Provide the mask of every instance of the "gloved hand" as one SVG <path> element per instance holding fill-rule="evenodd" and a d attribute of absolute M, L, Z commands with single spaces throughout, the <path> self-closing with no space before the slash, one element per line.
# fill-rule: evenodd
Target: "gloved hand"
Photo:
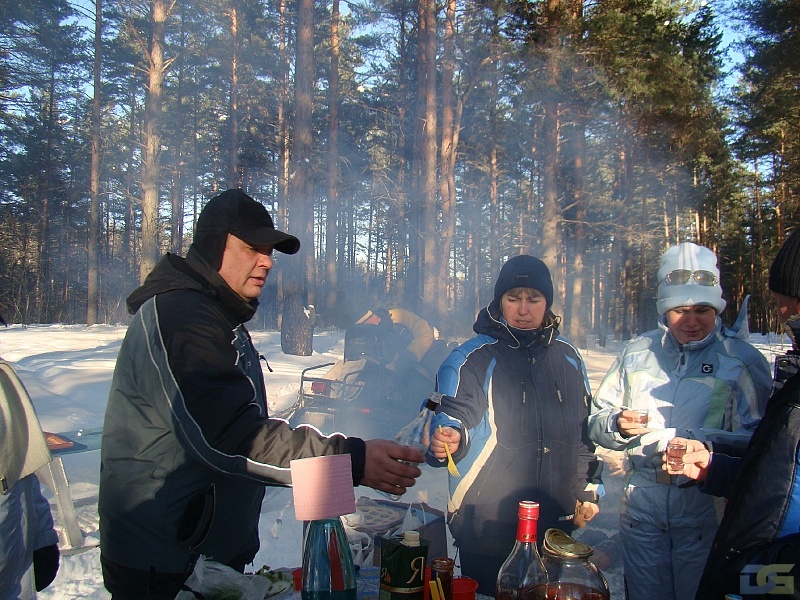
<path fill-rule="evenodd" d="M 56 577 L 59 568 L 60 552 L 57 544 L 53 544 L 33 551 L 33 562 L 36 592 L 40 591 L 48 587 Z"/>

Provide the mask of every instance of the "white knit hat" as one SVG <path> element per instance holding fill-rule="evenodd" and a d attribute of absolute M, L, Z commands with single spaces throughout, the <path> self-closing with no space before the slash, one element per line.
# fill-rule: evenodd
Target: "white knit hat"
<path fill-rule="evenodd" d="M 709 249 L 689 242 L 685 242 L 671 247 L 664 252 L 658 272 L 658 295 L 657 308 L 660 315 L 679 306 L 707 305 L 712 306 L 719 315 L 724 309 L 727 303 L 722 297 L 722 289 L 719 282 L 719 274 L 716 255 Z"/>

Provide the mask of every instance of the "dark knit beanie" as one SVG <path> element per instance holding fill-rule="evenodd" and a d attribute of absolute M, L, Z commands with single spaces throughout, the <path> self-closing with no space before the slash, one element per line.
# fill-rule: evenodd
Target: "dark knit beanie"
<path fill-rule="evenodd" d="M 770 268 L 768 286 L 770 290 L 776 293 L 791 297 L 800 298 L 800 228 L 796 228 L 782 245 L 774 259 Z"/>
<path fill-rule="evenodd" d="M 551 308 L 553 301 L 553 286 L 551 276 L 548 268 L 542 260 L 529 255 L 519 255 L 508 260 L 502 268 L 495 285 L 494 300 L 497 307 L 501 307 L 502 295 L 509 290 L 516 288 L 529 288 L 536 289 L 544 295 L 547 309 Z"/>
<path fill-rule="evenodd" d="M 273 246 L 276 250 L 288 254 L 295 254 L 301 245 L 296 237 L 276 229 L 266 208 L 240 189 L 228 189 L 210 200 L 203 208 L 196 223 L 192 245 L 203 258 L 216 270 L 220 270 L 228 232 L 254 246 Z"/>

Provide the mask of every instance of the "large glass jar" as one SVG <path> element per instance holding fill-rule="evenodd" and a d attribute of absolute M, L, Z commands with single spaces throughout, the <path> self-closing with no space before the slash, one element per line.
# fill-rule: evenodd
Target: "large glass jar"
<path fill-rule="evenodd" d="M 575 540 L 564 532 L 557 529 L 548 529 L 545 533 L 542 545 L 542 558 L 548 575 L 547 600 L 610 600 L 610 591 L 604 576 L 600 571 L 589 559 L 594 551 L 592 547 Z"/>

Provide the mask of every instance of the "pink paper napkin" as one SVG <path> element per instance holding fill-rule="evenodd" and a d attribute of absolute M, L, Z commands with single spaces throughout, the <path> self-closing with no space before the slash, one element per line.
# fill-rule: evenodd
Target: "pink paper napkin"
<path fill-rule="evenodd" d="M 337 517 L 356 512 L 355 492 L 353 485 L 351 459 L 350 454 L 333 455 L 292 460 L 290 464 L 292 479 L 295 516 L 297 520 L 313 520 Z"/>

